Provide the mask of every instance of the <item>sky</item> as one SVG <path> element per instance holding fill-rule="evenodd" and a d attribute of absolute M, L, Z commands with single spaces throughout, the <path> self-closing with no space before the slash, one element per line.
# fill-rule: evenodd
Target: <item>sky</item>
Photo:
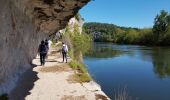
<path fill-rule="evenodd" d="M 83 7 L 80 11 L 81 16 L 85 19 L 85 22 L 97 22 L 114 24 L 116 25 L 130 27 L 145 28 L 152 27 L 153 25 L 154 19 L 156 15 L 160 13 L 161 10 L 164 10 L 169 12 L 170 14 L 170 0 L 92 0 L 92 1 L 88 3 L 85 7 Z"/>

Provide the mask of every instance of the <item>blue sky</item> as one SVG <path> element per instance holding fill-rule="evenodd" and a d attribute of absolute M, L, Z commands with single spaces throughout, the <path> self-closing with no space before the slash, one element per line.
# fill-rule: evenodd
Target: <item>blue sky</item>
<path fill-rule="evenodd" d="M 135 27 L 141 28 L 148 27 L 152 27 L 154 20 L 155 16 L 161 11 L 159 10 L 165 10 L 169 12 L 170 14 L 170 0 L 96 0 L 89 2 L 88 5 L 87 5 L 80 10 L 80 12 L 82 16 L 85 20 L 87 22 L 95 22 L 110 23 L 122 26 Z"/>

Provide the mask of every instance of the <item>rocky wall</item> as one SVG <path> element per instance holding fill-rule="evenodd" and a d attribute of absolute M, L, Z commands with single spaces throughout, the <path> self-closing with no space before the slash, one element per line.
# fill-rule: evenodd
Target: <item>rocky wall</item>
<path fill-rule="evenodd" d="M 49 34 L 51 34 L 59 30 L 64 28 L 67 24 L 70 18 L 71 18 L 77 13 L 79 9 L 85 5 L 90 0 L 0 0 L 0 55 L 0 94 L 7 93 L 8 93 L 16 86 L 17 82 L 17 81 L 24 71 L 25 71 L 31 67 L 31 64 L 32 60 L 36 55 L 38 46 L 41 40 L 47 38 Z"/>

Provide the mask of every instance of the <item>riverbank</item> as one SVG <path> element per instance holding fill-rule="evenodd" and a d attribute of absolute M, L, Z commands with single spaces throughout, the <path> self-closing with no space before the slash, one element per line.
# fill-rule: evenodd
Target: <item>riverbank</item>
<path fill-rule="evenodd" d="M 109 100 L 109 99 L 101 89 L 100 86 L 93 81 L 86 83 L 79 83 L 75 80 L 73 76 L 75 72 L 75 70 L 71 69 L 69 65 L 65 63 L 62 63 L 62 57 L 60 53 L 58 52 L 60 48 L 56 47 L 50 49 L 50 52 L 47 60 L 45 66 L 40 66 L 39 57 L 33 60 L 34 67 L 26 72 L 24 74 L 20 81 L 18 86 L 11 92 L 9 96 L 9 100 Z M 71 59 L 68 60 L 71 61 Z"/>

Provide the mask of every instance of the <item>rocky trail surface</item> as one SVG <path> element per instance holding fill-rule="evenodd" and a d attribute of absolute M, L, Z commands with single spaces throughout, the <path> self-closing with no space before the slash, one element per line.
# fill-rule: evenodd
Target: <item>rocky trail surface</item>
<path fill-rule="evenodd" d="M 33 68 L 32 68 L 24 73 L 18 83 L 17 87 L 11 92 L 9 96 L 9 100 L 108 100 L 108 99 L 105 94 L 101 90 L 100 86 L 94 82 L 92 81 L 88 83 L 81 83 L 75 82 L 73 78 L 72 79 L 73 74 L 74 76 L 75 70 L 71 69 L 68 64 L 62 62 L 62 57 L 60 53 L 58 48 L 54 47 L 56 48 L 50 48 L 50 50 L 46 62 L 45 66 L 40 66 L 39 57 L 38 55 L 33 61 Z M 70 58 L 69 61 L 71 60 Z"/>

